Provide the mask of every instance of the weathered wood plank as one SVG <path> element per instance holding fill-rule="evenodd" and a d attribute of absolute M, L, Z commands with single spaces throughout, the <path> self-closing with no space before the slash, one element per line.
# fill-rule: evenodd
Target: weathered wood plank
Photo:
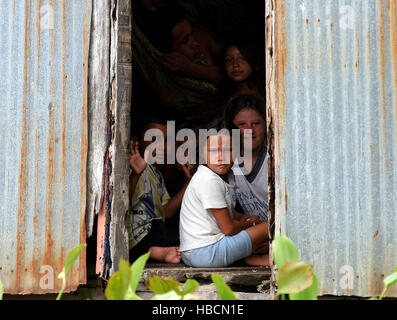
<path fill-rule="evenodd" d="M 266 108 L 267 134 L 269 150 L 268 171 L 268 184 L 269 206 L 269 260 L 273 262 L 273 252 L 271 242 L 274 237 L 276 232 L 280 231 L 280 220 L 276 213 L 275 196 L 276 192 L 275 177 L 275 140 L 274 136 L 275 128 L 275 74 L 275 60 L 274 56 L 275 44 L 275 0 L 265 0 L 265 24 L 266 62 Z M 275 297 L 275 273 L 274 265 L 272 265 L 272 274 L 270 283 L 271 297 Z"/>
<path fill-rule="evenodd" d="M 148 266 L 144 271 L 142 277 L 142 281 L 147 281 L 152 276 L 171 277 L 180 282 L 184 282 L 188 279 L 194 279 L 200 282 L 211 282 L 211 275 L 214 273 L 220 274 L 229 285 L 258 286 L 265 280 L 269 280 L 271 272 L 269 268 L 247 267 L 208 268 L 192 268 L 181 265 L 165 266 L 160 266 L 156 265 Z"/>
<path fill-rule="evenodd" d="M 95 215 L 100 212 L 102 206 L 104 195 L 104 164 L 108 141 L 108 119 L 109 97 L 109 71 L 110 19 L 110 0 L 104 0 L 102 1 L 93 1 L 89 59 L 88 86 L 88 146 L 87 169 L 87 194 L 86 225 L 87 237 L 92 236 Z"/>
<path fill-rule="evenodd" d="M 194 279 L 198 281 L 200 285 L 194 293 L 200 300 L 220 300 L 215 286 L 211 281 L 211 274 L 216 273 L 222 276 L 225 281 L 232 289 L 239 300 L 270 300 L 271 296 L 269 293 L 271 268 L 244 267 L 210 268 L 192 268 L 182 265 L 184 264 L 174 265 L 148 264 L 143 273 L 140 284 L 137 289 L 137 295 L 144 299 L 151 299 L 154 295 L 146 284 L 151 276 L 171 277 L 182 283 L 189 279 Z"/>
<path fill-rule="evenodd" d="M 204 285 L 200 285 L 197 289 L 193 294 L 199 300 L 220 300 L 218 293 L 214 284 L 206 284 Z M 270 300 L 270 295 L 266 293 L 244 292 L 234 291 L 236 298 L 240 300 Z M 136 292 L 138 296 L 145 300 L 150 300 L 154 295 L 154 293 L 148 289 L 145 285 L 141 283 L 138 287 Z"/>
<path fill-rule="evenodd" d="M 131 0 L 111 0 L 112 13 L 110 54 L 111 100 L 111 114 L 112 124 L 111 128 L 112 136 L 112 144 L 110 150 L 110 155 L 112 163 L 112 173 L 110 179 L 112 195 L 110 228 L 109 232 L 110 252 L 112 265 L 110 271 L 110 276 L 118 269 L 120 259 L 128 260 L 128 235 L 125 223 L 125 218 L 128 211 L 129 202 L 128 195 L 128 180 L 129 174 L 128 147 L 130 138 L 132 77 L 132 62 L 131 37 L 132 27 L 131 23 L 132 15 Z"/>

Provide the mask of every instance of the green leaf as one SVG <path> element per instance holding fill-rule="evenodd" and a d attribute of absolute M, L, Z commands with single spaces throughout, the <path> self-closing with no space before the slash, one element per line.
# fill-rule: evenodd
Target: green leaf
<path fill-rule="evenodd" d="M 272 246 L 273 250 L 275 263 L 278 269 L 286 262 L 295 262 L 299 261 L 299 253 L 294 243 L 289 238 L 285 236 L 281 236 L 277 233 L 273 242 L 272 241 Z"/>
<path fill-rule="evenodd" d="M 183 298 L 174 291 L 172 290 L 168 292 L 163 294 L 158 294 L 153 297 L 152 300 L 181 300 L 181 298 Z"/>
<path fill-rule="evenodd" d="M 163 294 L 169 292 L 170 290 L 168 287 L 160 277 L 156 276 L 151 276 L 149 279 L 149 281 L 148 286 L 150 290 L 156 294 Z"/>
<path fill-rule="evenodd" d="M 383 281 L 386 287 L 388 288 L 392 285 L 396 283 L 397 283 L 397 272 L 395 272 L 386 277 Z"/>
<path fill-rule="evenodd" d="M 132 292 L 128 293 L 128 292 L 131 275 L 131 271 L 128 262 L 124 260 L 120 260 L 119 267 L 119 271 L 115 272 L 109 280 L 105 291 L 105 295 L 108 300 L 124 300 Z"/>
<path fill-rule="evenodd" d="M 222 277 L 216 274 L 212 274 L 211 277 L 211 278 L 215 285 L 219 296 L 221 300 L 237 300 L 233 292 L 230 288 L 226 283 Z"/>
<path fill-rule="evenodd" d="M 148 284 L 151 291 L 152 291 L 156 294 L 163 294 L 173 290 L 179 294 L 179 295 L 183 295 L 180 289 L 179 288 L 183 285 L 180 283 L 172 278 L 161 278 L 157 276 L 151 276 L 149 280 L 149 284 Z"/>
<path fill-rule="evenodd" d="M 317 300 L 318 298 L 318 280 L 314 273 L 313 275 L 313 281 L 311 286 L 298 293 L 294 294 L 289 294 L 290 301 L 291 300 Z"/>
<path fill-rule="evenodd" d="M 109 280 L 105 291 L 105 295 L 108 300 L 143 300 L 138 296 L 136 294 L 136 289 L 138 285 L 141 275 L 145 266 L 146 262 L 150 255 L 150 253 L 141 256 L 130 266 L 129 262 L 122 259 L 120 260 L 119 269 Z"/>
<path fill-rule="evenodd" d="M 119 271 L 115 272 L 109 280 L 105 291 L 105 295 L 108 300 L 129 300 L 134 297 L 135 291 L 131 291 L 130 284 L 131 278 L 132 276 L 130 267 L 128 262 L 122 259 L 121 258 L 119 265 Z"/>
<path fill-rule="evenodd" d="M 196 280 L 192 279 L 188 279 L 183 286 L 181 291 L 182 284 L 174 279 L 172 278 L 161 278 L 157 276 L 152 276 L 154 277 L 150 277 L 148 285 L 151 291 L 158 295 L 162 295 L 171 291 L 175 291 L 182 299 L 186 296 L 189 299 L 195 298 L 193 297 L 195 296 L 189 297 L 189 294 L 195 291 L 199 284 Z"/>
<path fill-rule="evenodd" d="M 196 280 L 192 279 L 188 279 L 185 283 L 182 291 L 184 297 L 186 295 L 192 293 L 196 290 L 199 285 L 199 284 Z"/>
<path fill-rule="evenodd" d="M 78 246 L 71 249 L 68 253 L 66 257 L 66 260 L 65 265 L 61 273 L 59 273 L 58 278 L 58 279 L 62 279 L 62 287 L 56 299 L 56 300 L 60 300 L 63 294 L 64 290 L 66 286 L 66 277 L 69 271 L 79 256 L 81 252 L 86 246 L 86 244 L 82 244 Z"/>
<path fill-rule="evenodd" d="M 383 290 L 379 298 L 379 300 L 382 300 L 387 291 L 389 287 L 396 283 L 397 283 L 397 272 L 394 272 L 388 276 L 383 280 L 385 285 Z"/>
<path fill-rule="evenodd" d="M 132 293 L 128 292 L 127 293 L 124 300 L 144 300 L 135 294 L 137 293 Z"/>
<path fill-rule="evenodd" d="M 130 283 L 131 290 L 135 293 L 137 286 L 138 286 L 141 275 L 145 267 L 146 263 L 150 256 L 150 252 L 147 253 L 141 256 L 132 264 L 131 269 L 132 275 Z"/>
<path fill-rule="evenodd" d="M 308 288 L 312 285 L 314 276 L 313 270 L 311 265 L 303 262 L 288 262 L 283 264 L 277 273 L 276 278 L 279 294 L 283 293 L 292 294 L 301 292 L 303 290 Z"/>
<path fill-rule="evenodd" d="M 82 244 L 78 246 L 71 249 L 68 253 L 66 259 L 65 265 L 63 271 L 65 275 L 65 277 L 79 256 L 81 252 L 86 246 L 86 244 Z"/>

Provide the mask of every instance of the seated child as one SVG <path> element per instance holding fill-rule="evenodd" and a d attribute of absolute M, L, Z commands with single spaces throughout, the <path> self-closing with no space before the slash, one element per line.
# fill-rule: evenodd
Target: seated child
<path fill-rule="evenodd" d="M 191 177 L 189 172 L 185 166 L 181 166 L 186 178 L 185 185 L 171 198 L 166 189 L 163 176 L 157 168 L 155 164 L 148 164 L 147 161 L 149 156 L 147 147 L 152 144 L 152 141 L 144 141 L 144 133 L 150 129 L 157 129 L 159 133 L 163 136 L 163 141 L 156 145 L 151 155 L 155 158 L 162 155 L 166 160 L 166 150 L 167 126 L 165 121 L 154 119 L 146 119 L 139 124 L 142 126 L 139 142 L 137 138 L 132 138 L 130 145 L 130 165 L 131 169 L 130 180 L 130 213 L 128 217 L 128 227 L 130 247 L 130 260 L 131 262 L 149 251 L 151 259 L 169 263 L 179 263 L 181 258 L 179 251 L 179 229 L 167 224 L 167 219 L 171 218 L 177 213 L 181 203 L 184 192 Z M 143 158 L 141 152 L 145 153 Z"/>
<path fill-rule="evenodd" d="M 225 128 L 223 121 L 217 120 L 208 127 L 216 129 L 208 132 L 209 137 L 205 141 L 202 152 L 206 165 L 200 164 L 189 184 L 184 194 L 180 215 L 180 250 L 183 262 L 190 266 L 197 267 L 225 267 L 241 259 L 249 257 L 260 248 L 264 247 L 268 236 L 268 226 L 267 221 L 261 222 L 258 217 L 250 217 L 237 213 L 234 209 L 236 199 L 234 177 L 232 170 L 233 160 L 231 148 L 231 132 L 218 131 Z M 268 265 L 268 255 L 263 255 L 259 265 Z"/>
<path fill-rule="evenodd" d="M 236 192 L 238 204 L 241 206 L 243 212 L 252 216 L 259 216 L 261 220 L 267 220 L 268 214 L 268 191 L 267 187 L 268 171 L 268 158 L 266 132 L 265 105 L 264 101 L 260 96 L 252 95 L 241 95 L 233 98 L 227 105 L 225 109 L 225 118 L 227 122 L 232 123 L 240 129 L 243 143 L 249 141 L 250 150 L 251 154 L 251 162 L 247 156 L 245 163 L 236 163 L 232 168 L 235 175 L 236 183 Z M 244 137 L 245 130 L 252 130 L 252 134 L 248 134 Z"/>

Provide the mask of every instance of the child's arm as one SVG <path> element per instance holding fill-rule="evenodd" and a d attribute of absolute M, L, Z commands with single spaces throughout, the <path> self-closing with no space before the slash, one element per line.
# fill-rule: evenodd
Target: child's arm
<path fill-rule="evenodd" d="M 181 168 L 184 173 L 187 180 L 185 182 L 183 186 L 180 191 L 176 194 L 163 206 L 165 213 L 165 217 L 168 219 L 174 216 L 176 212 L 177 212 L 181 205 L 184 193 L 190 181 L 191 177 L 190 171 L 188 169 L 186 165 L 181 165 Z"/>
<path fill-rule="evenodd" d="M 176 52 L 165 54 L 162 58 L 162 65 L 169 70 L 174 73 L 192 78 L 209 82 L 215 85 L 219 85 L 221 81 L 221 74 L 217 66 L 202 65 L 192 62 L 187 58 L 181 54 Z"/>
<path fill-rule="evenodd" d="M 171 198 L 170 199 L 167 203 L 167 204 L 163 206 L 165 213 L 165 217 L 168 219 L 173 217 L 180 207 L 184 193 L 188 185 L 189 181 L 186 181 L 180 191 Z"/>
<path fill-rule="evenodd" d="M 130 156 L 129 160 L 130 166 L 132 169 L 129 180 L 129 194 L 130 202 L 135 191 L 135 188 L 140 177 L 142 173 L 145 169 L 147 165 L 147 162 L 142 157 L 139 152 L 139 146 L 138 142 L 134 139 L 132 139 L 130 143 Z"/>
<path fill-rule="evenodd" d="M 240 213 L 235 210 L 233 210 L 233 218 L 236 220 L 241 220 L 245 218 L 248 218 L 249 216 L 245 214 Z"/>
<path fill-rule="evenodd" d="M 247 214 L 240 213 L 235 210 L 233 210 L 233 218 L 236 220 L 243 221 L 241 220 L 246 220 L 257 223 L 260 223 L 260 219 L 259 216 L 251 216 Z"/>
<path fill-rule="evenodd" d="M 247 219 L 245 220 L 239 220 L 231 219 L 227 208 L 216 209 L 212 208 L 214 209 L 210 209 L 210 210 L 214 216 L 221 230 L 225 235 L 230 236 L 235 234 L 249 227 L 254 225 L 255 222 Z"/>

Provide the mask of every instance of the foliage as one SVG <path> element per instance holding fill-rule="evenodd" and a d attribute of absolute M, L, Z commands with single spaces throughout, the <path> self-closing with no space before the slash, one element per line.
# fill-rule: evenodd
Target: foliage
<path fill-rule="evenodd" d="M 142 300 L 136 293 L 140 278 L 150 255 L 150 252 L 138 258 L 131 266 L 126 260 L 120 260 L 119 269 L 109 280 L 105 291 L 105 295 L 108 300 Z M 172 278 L 162 278 L 156 276 L 149 278 L 148 286 L 155 294 L 152 300 L 189 300 L 199 298 L 191 294 L 198 288 L 199 284 L 195 279 L 189 279 L 183 284 Z M 68 273 L 82 251 L 86 247 L 85 243 L 70 250 L 67 255 L 65 265 L 62 271 L 57 277 L 62 280 L 62 288 L 55 300 L 60 300 L 66 287 L 66 278 Z M 236 300 L 234 294 L 221 276 L 213 273 L 212 278 L 219 295 L 222 300 Z M 2 300 L 3 294 L 3 286 L 0 279 L 0 300 Z"/>
<path fill-rule="evenodd" d="M 370 300 L 382 300 L 387 291 L 393 284 L 397 283 L 397 265 L 394 272 L 388 276 L 383 280 L 384 284 L 384 288 L 380 296 L 371 298 Z"/>
<path fill-rule="evenodd" d="M 219 296 L 221 299 L 222 300 L 237 300 L 233 292 L 228 286 L 225 281 L 221 276 L 216 274 L 212 274 L 211 277 L 211 278 L 215 285 Z"/>
<path fill-rule="evenodd" d="M 140 256 L 130 267 L 129 262 L 121 259 L 119 266 L 119 270 L 109 279 L 105 293 L 106 300 L 143 300 L 136 294 L 136 290 L 145 265 L 151 253 Z M 195 279 L 189 279 L 183 284 L 172 278 L 168 277 L 163 278 L 156 276 L 151 276 L 147 284 L 150 290 L 155 294 L 152 298 L 152 300 L 186 300 L 197 299 L 198 297 L 192 294 L 198 288 L 199 284 Z M 212 277 L 218 292 L 219 296 L 222 300 L 236 300 L 233 292 L 219 275 L 213 274 Z"/>
<path fill-rule="evenodd" d="M 293 241 L 287 237 L 277 234 L 272 244 L 277 272 L 276 279 L 278 290 L 278 294 L 284 299 L 287 294 L 290 300 L 317 300 L 318 282 L 316 275 L 314 274 L 312 265 L 299 261 L 299 253 Z M 105 295 L 108 300 L 143 300 L 136 293 L 140 278 L 145 267 L 146 263 L 150 256 L 150 252 L 138 258 L 131 266 L 128 261 L 120 260 L 119 269 L 109 280 L 105 291 Z M 199 284 L 195 279 L 189 279 L 183 284 L 172 278 L 163 278 L 156 276 L 149 278 L 148 285 L 149 289 L 156 294 L 151 300 L 184 300 L 197 299 L 198 297 L 191 294 L 198 288 Z M 66 287 L 66 276 L 84 248 L 87 244 L 82 244 L 70 250 L 67 255 L 65 265 L 62 271 L 57 277 L 62 280 L 62 287 L 56 299 L 60 300 Z M 219 296 L 221 300 L 237 300 L 234 293 L 226 283 L 222 277 L 217 274 L 212 274 L 211 278 L 216 287 Z M 397 265 L 395 271 L 384 279 L 384 289 L 379 297 L 373 297 L 369 300 L 382 300 L 387 291 L 392 285 L 397 283 Z M 0 279 L 0 301 L 3 297 L 3 285 Z"/>
<path fill-rule="evenodd" d="M 152 276 L 154 277 L 150 277 L 148 285 L 150 290 L 156 294 L 153 298 L 155 300 L 187 300 L 194 299 L 197 297 L 192 295 L 199 285 L 197 281 L 193 279 L 189 279 L 182 285 L 181 283 L 170 277 L 163 278 L 156 276 Z M 169 293 L 172 291 L 174 293 Z"/>
<path fill-rule="evenodd" d="M 86 244 L 82 244 L 78 246 L 71 249 L 68 253 L 66 259 L 65 265 L 62 271 L 58 276 L 59 279 L 62 279 L 62 287 L 56 299 L 56 300 L 60 300 L 66 287 L 66 277 L 72 266 L 75 262 L 79 256 L 81 252 L 86 246 Z"/>
<path fill-rule="evenodd" d="M 317 300 L 318 282 L 316 275 L 314 273 L 312 265 L 299 261 L 299 253 L 293 241 L 287 237 L 277 234 L 272 244 L 273 248 L 275 264 L 276 264 L 278 271 L 276 277 L 278 292 L 282 299 L 285 299 L 285 295 L 288 294 L 290 300 Z"/>
<path fill-rule="evenodd" d="M 278 290 L 278 294 L 284 300 L 287 294 L 290 300 L 317 300 L 318 284 L 318 280 L 313 270 L 313 265 L 299 261 L 299 253 L 293 241 L 287 237 L 277 234 L 272 244 L 274 255 L 274 259 L 277 269 L 276 279 Z M 119 269 L 109 280 L 105 291 L 105 295 L 108 300 L 143 300 L 135 293 L 147 261 L 150 256 L 149 252 L 140 257 L 130 266 L 129 262 L 121 260 L 119 265 Z M 155 294 L 151 300 L 186 300 L 197 299 L 200 297 L 192 295 L 200 285 L 195 279 L 189 279 L 183 284 L 172 278 L 152 276 L 147 283 L 150 290 Z M 237 300 L 233 292 L 220 275 L 212 273 L 211 278 L 215 286 L 221 300 Z M 63 287 L 57 299 L 61 296 L 65 287 L 65 280 L 68 272 L 82 250 L 86 246 L 85 244 L 72 249 L 68 254 L 64 269 L 58 277 L 63 280 Z M 380 296 L 371 298 L 371 300 L 381 300 L 391 286 L 397 282 L 397 266 L 394 272 L 384 279 L 384 288 Z M 2 285 L 0 280 L 0 301 L 2 297 Z"/>
<path fill-rule="evenodd" d="M 130 266 L 128 262 L 121 259 L 119 265 L 119 269 L 109 280 L 105 291 L 105 295 L 108 300 L 143 300 L 135 294 L 139 281 L 140 277 L 142 273 L 146 263 L 151 253 L 146 254 L 141 256 Z"/>

